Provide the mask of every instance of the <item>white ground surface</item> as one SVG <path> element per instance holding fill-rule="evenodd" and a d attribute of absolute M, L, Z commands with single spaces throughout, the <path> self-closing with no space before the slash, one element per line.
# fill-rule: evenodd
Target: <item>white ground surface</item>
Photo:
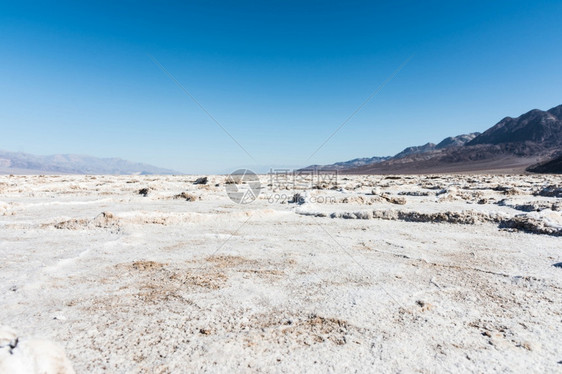
<path fill-rule="evenodd" d="M 337 188 L 332 183 L 303 193 L 305 204 L 285 203 L 282 194 L 293 195 L 292 190 L 270 190 L 267 177 L 262 177 L 263 190 L 257 201 L 243 206 L 230 201 L 224 190 L 224 176 L 211 177 L 208 185 L 193 185 L 195 177 L 109 176 L 0 176 L 0 324 L 12 327 L 23 336 L 53 340 L 64 348 L 77 373 L 280 372 L 551 372 L 562 371 L 562 268 L 553 265 L 562 262 L 562 234 L 561 197 L 538 195 L 546 186 L 562 186 L 560 176 L 471 176 L 403 177 L 392 179 L 376 176 L 339 177 Z M 184 191 L 198 198 L 194 201 L 172 198 Z M 137 193 L 141 188 L 150 188 L 146 197 Z M 422 192 L 425 196 L 403 195 Z"/>

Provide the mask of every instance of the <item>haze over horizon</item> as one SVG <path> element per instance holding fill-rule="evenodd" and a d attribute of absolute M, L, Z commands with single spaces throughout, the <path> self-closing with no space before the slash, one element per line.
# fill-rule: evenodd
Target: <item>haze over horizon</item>
<path fill-rule="evenodd" d="M 65 1 L 52 4 L 24 2 L 0 4 L 1 89 L 0 94 L 0 119 L 2 126 L 0 149 L 38 154 L 73 153 L 104 157 L 116 157 L 191 173 L 224 173 L 240 167 L 300 167 L 312 164 L 326 164 L 361 157 L 394 155 L 407 146 L 439 141 L 448 136 L 485 130 L 506 116 L 517 116 L 534 108 L 546 110 L 562 103 L 561 50 L 557 47 L 562 30 L 559 20 L 562 3 L 553 1 L 425 2 L 401 1 L 390 3 L 352 2 L 341 3 L 323 2 L 208 2 L 156 4 L 149 2 L 121 2 L 117 4 L 79 4 Z M 204 111 L 158 66 L 158 62 L 204 107 Z M 312 158 L 308 159 L 350 115 L 354 116 Z"/>

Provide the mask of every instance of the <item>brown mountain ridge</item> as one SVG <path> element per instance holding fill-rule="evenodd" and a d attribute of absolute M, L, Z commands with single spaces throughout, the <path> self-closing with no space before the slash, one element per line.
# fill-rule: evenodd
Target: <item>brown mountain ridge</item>
<path fill-rule="evenodd" d="M 411 174 L 485 172 L 498 173 L 521 173 L 525 172 L 560 173 L 560 166 L 562 158 L 562 104 L 547 111 L 535 109 L 515 118 L 506 117 L 484 132 L 468 134 L 447 138 L 438 144 L 428 143 L 422 146 L 409 147 L 393 157 L 365 165 L 343 168 L 338 171 L 344 174 Z M 327 169 L 329 165 L 321 167 Z"/>

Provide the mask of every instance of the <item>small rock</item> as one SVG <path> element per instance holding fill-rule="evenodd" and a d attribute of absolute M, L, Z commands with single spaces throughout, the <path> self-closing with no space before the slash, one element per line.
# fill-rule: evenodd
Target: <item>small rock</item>
<path fill-rule="evenodd" d="M 149 188 L 143 188 L 138 191 L 138 194 L 143 195 L 145 197 L 149 194 L 150 190 Z"/>
<path fill-rule="evenodd" d="M 406 200 L 404 197 L 393 197 L 386 194 L 383 194 L 381 197 L 390 203 L 400 205 L 405 205 L 407 201 Z"/>
<path fill-rule="evenodd" d="M 422 311 L 426 311 L 431 310 L 434 306 L 431 304 L 427 302 L 421 300 L 417 300 L 416 303 L 419 307 L 420 306 Z"/>
<path fill-rule="evenodd" d="M 522 347 L 529 351 L 536 351 L 540 350 L 541 346 L 540 343 L 536 342 L 529 341 L 525 341 L 521 343 L 521 347 Z"/>
<path fill-rule="evenodd" d="M 207 184 L 208 182 L 208 177 L 199 177 L 201 178 L 197 178 L 194 182 L 195 185 L 203 184 Z"/>
<path fill-rule="evenodd" d="M 562 188 L 557 185 L 550 185 L 535 193 L 535 195 L 543 196 L 548 197 L 562 197 Z"/>
<path fill-rule="evenodd" d="M 289 202 L 290 203 L 295 203 L 301 205 L 305 203 L 306 201 L 306 197 L 299 193 L 295 193 Z"/>
<path fill-rule="evenodd" d="M 193 201 L 197 200 L 197 197 L 186 192 L 183 192 L 179 194 L 174 196 L 174 199 L 184 199 L 187 201 Z"/>

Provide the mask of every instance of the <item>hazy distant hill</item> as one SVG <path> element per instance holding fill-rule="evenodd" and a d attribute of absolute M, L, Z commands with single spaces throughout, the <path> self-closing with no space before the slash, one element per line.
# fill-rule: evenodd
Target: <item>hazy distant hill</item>
<path fill-rule="evenodd" d="M 394 159 L 398 159 L 417 154 L 427 154 L 432 151 L 445 148 L 462 145 L 478 136 L 481 133 L 475 132 L 477 133 L 465 134 L 446 138 L 438 144 L 430 143 L 426 143 L 425 145 L 408 147 L 394 156 L 387 156 L 367 158 L 358 158 L 343 162 L 339 162 L 328 165 L 312 165 L 303 169 L 326 170 L 346 170 L 358 167 L 371 165 L 380 163 Z"/>
<path fill-rule="evenodd" d="M 516 118 L 506 117 L 483 133 L 472 133 L 447 138 L 436 145 L 432 143 L 407 148 L 393 157 L 378 162 L 343 168 L 339 172 L 354 174 L 413 174 L 422 173 L 498 171 L 516 173 L 525 171 L 559 173 L 560 167 L 559 153 L 562 149 L 562 105 L 546 111 L 534 109 Z"/>
<path fill-rule="evenodd" d="M 380 157 L 375 156 L 370 158 L 358 158 L 351 160 L 343 162 L 338 162 L 333 164 L 325 165 L 312 165 L 303 169 L 307 170 L 340 170 L 347 169 L 360 166 L 373 164 L 378 163 L 390 159 L 390 156 L 386 156 Z"/>
<path fill-rule="evenodd" d="M 85 155 L 61 154 L 42 156 L 18 152 L 12 152 L 0 151 L 0 173 L 28 174 L 46 173 L 79 174 L 182 174 L 172 170 L 161 168 L 146 164 L 132 162 L 117 158 L 99 158 Z"/>

